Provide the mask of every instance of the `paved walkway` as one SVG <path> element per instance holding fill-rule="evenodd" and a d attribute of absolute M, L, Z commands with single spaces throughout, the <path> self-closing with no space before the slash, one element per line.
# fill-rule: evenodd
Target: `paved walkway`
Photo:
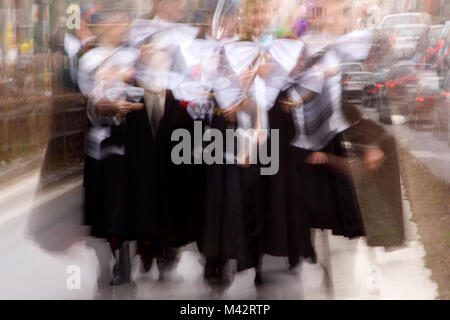
<path fill-rule="evenodd" d="M 436 176 L 444 179 L 450 184 L 450 149 L 447 142 L 439 140 L 432 136 L 432 124 L 427 124 L 419 127 L 417 131 L 408 127 L 400 116 L 397 117 L 394 125 L 383 125 L 397 140 L 399 144 L 407 148 L 413 156 L 426 165 L 429 170 Z M 378 114 L 375 109 L 362 109 L 365 116 L 375 121 L 378 119 Z"/>
<path fill-rule="evenodd" d="M 0 299 L 209 299 L 213 298 L 232 299 L 434 299 L 437 295 L 437 285 L 430 280 L 430 272 L 424 265 L 425 252 L 414 223 L 409 220 L 411 214 L 408 203 L 404 201 L 407 240 L 407 246 L 391 252 L 386 252 L 380 248 L 368 248 L 363 239 L 349 240 L 318 231 L 314 234 L 321 266 L 304 263 L 296 274 L 288 271 L 286 260 L 268 256 L 264 258 L 263 276 L 267 284 L 257 291 L 252 282 L 253 270 L 237 274 L 231 287 L 220 295 L 213 293 L 202 281 L 202 259 L 194 245 L 183 248 L 178 266 L 169 276 L 169 280 L 165 282 L 157 281 L 158 271 L 153 268 L 148 275 L 139 271 L 139 260 L 135 260 L 133 275 L 135 279 L 134 283 L 114 288 L 106 286 L 107 278 L 97 287 L 97 275 L 102 272 L 96 256 L 103 257 L 103 261 L 111 260 L 106 242 L 85 237 L 87 230 L 81 226 L 82 208 L 82 192 L 81 181 L 72 181 L 47 194 L 37 197 L 38 175 L 33 175 L 12 190 L 8 196 L 1 190 L 3 212 L 0 217 Z M 70 266 L 78 266 L 80 271 L 80 289 L 68 290 L 67 281 L 70 276 L 67 272 Z"/>

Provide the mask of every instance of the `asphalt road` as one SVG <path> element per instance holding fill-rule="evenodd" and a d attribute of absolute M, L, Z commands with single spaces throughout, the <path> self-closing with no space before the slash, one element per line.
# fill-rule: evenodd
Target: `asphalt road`
<path fill-rule="evenodd" d="M 416 225 L 409 220 L 411 214 L 408 202 L 404 202 L 407 243 L 404 247 L 388 252 L 381 248 L 369 248 L 363 239 L 350 240 L 319 231 L 315 231 L 315 241 L 319 259 L 318 266 L 304 262 L 296 273 L 288 271 L 285 259 L 266 256 L 263 262 L 264 287 L 256 289 L 253 284 L 254 271 L 250 270 L 236 275 L 231 286 L 224 292 L 213 291 L 202 280 L 202 258 L 193 244 L 182 249 L 177 267 L 168 274 L 163 282 L 158 280 L 158 270 L 154 267 L 147 275 L 141 272 L 139 259 L 134 258 L 133 283 L 113 288 L 108 285 L 113 260 L 105 241 L 89 238 L 87 229 L 81 226 L 82 208 L 82 188 L 80 180 L 72 181 L 44 194 L 37 193 L 39 178 L 37 174 L 13 187 L 0 191 L 2 213 L 0 219 L 0 299 L 219 299 L 434 299 L 437 295 L 437 285 L 430 280 L 431 271 L 424 266 L 425 251 L 416 231 Z M 80 286 L 73 286 L 74 266 Z"/>
<path fill-rule="evenodd" d="M 250 270 L 237 274 L 231 286 L 223 292 L 214 291 L 202 281 L 203 260 L 194 244 L 182 248 L 177 267 L 167 274 L 164 281 L 159 281 L 158 271 L 155 266 L 148 274 L 142 273 L 139 259 L 135 257 L 133 261 L 133 283 L 113 288 L 108 285 L 113 260 L 106 241 L 88 237 L 89 230 L 81 225 L 83 197 L 81 180 L 73 180 L 44 193 L 39 192 L 39 175 L 38 171 L 12 186 L 0 191 L 0 299 L 218 299 L 433 299 L 437 297 L 437 285 L 430 280 L 431 271 L 424 266 L 425 251 L 418 235 L 416 225 L 410 219 L 411 213 L 408 201 L 404 199 L 404 217 L 407 243 L 404 247 L 388 252 L 381 248 L 369 248 L 363 238 L 354 240 L 333 236 L 329 232 L 315 231 L 315 244 L 318 252 L 319 264 L 303 263 L 296 272 L 288 271 L 286 259 L 265 256 L 263 262 L 264 287 L 256 288 L 253 284 L 254 271 Z M 413 155 L 428 166 L 433 173 L 450 181 L 450 150 L 445 143 L 431 136 L 431 127 L 424 127 L 419 131 L 412 130 L 405 125 L 384 125 L 397 139 L 399 143 L 409 149 Z M 80 287 L 74 287 L 69 284 L 74 266 L 79 273 Z M 364 116 L 377 121 L 378 117 L 374 109 L 362 109 Z"/>
<path fill-rule="evenodd" d="M 409 150 L 411 154 L 428 167 L 428 168 L 435 176 L 443 178 L 450 184 L 450 149 L 447 142 L 439 140 L 432 136 L 432 124 L 421 124 L 418 128 L 418 130 L 411 128 L 405 123 L 405 119 L 400 116 L 393 119 L 394 125 L 382 125 L 392 134 L 393 134 L 399 144 Z M 374 108 L 359 108 L 362 110 L 365 117 L 378 122 L 378 114 Z"/>

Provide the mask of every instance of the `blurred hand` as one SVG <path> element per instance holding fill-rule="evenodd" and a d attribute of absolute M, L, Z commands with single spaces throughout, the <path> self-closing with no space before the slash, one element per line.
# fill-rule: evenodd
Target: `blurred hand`
<path fill-rule="evenodd" d="M 266 62 L 266 63 L 261 64 L 259 68 L 258 69 L 258 75 L 262 78 L 264 78 L 271 74 L 275 70 L 276 66 L 275 63 L 270 62 Z"/>
<path fill-rule="evenodd" d="M 294 109 L 303 105 L 301 102 L 296 102 L 288 100 L 282 100 L 281 102 L 281 106 L 282 110 L 286 113 L 289 113 Z"/>
<path fill-rule="evenodd" d="M 144 104 L 142 103 L 135 103 L 127 101 L 120 101 L 116 103 L 117 109 L 118 110 L 117 115 L 120 117 L 124 117 L 133 111 L 141 110 L 144 108 Z"/>
<path fill-rule="evenodd" d="M 327 164 L 328 162 L 328 157 L 326 153 L 322 152 L 313 152 L 306 158 L 305 162 L 311 164 L 317 165 L 318 164 Z"/>
<path fill-rule="evenodd" d="M 95 111 L 96 115 L 110 115 L 112 116 L 116 114 L 118 110 L 116 104 L 111 102 L 107 100 L 100 100 L 95 103 Z"/>
<path fill-rule="evenodd" d="M 235 123 L 237 120 L 237 115 L 238 107 L 234 107 L 227 109 L 223 111 L 223 115 L 227 121 L 231 123 Z"/>
<path fill-rule="evenodd" d="M 377 170 L 385 160 L 385 156 L 382 150 L 380 149 L 370 149 L 365 152 L 364 157 L 364 164 L 367 169 L 367 170 L 372 171 Z"/>
<path fill-rule="evenodd" d="M 128 69 L 124 71 L 124 77 L 123 81 L 126 83 L 130 83 L 133 79 L 136 72 L 136 69 L 134 68 L 128 68 Z"/>
<path fill-rule="evenodd" d="M 246 88 L 250 85 L 250 81 L 252 80 L 253 76 L 253 71 L 249 69 L 249 70 L 244 71 L 239 77 L 239 82 L 241 86 L 241 87 Z"/>

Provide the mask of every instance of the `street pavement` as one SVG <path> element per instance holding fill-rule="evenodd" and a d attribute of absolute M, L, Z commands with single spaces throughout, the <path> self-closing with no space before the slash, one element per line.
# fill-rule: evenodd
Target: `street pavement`
<path fill-rule="evenodd" d="M 182 248 L 178 265 L 160 282 L 156 266 L 147 274 L 142 273 L 139 259 L 135 257 L 133 261 L 133 283 L 112 288 L 108 285 L 112 260 L 107 243 L 102 240 L 89 238 L 87 229 L 81 225 L 83 197 L 81 180 L 73 180 L 43 194 L 38 191 L 39 177 L 37 172 L 15 186 L 0 192 L 3 212 L 0 218 L 0 299 L 433 299 L 437 297 L 437 285 L 430 280 L 431 271 L 425 267 L 424 260 L 425 251 L 418 235 L 416 225 L 410 220 L 411 214 L 408 202 L 404 199 L 404 217 L 406 224 L 406 245 L 388 253 L 382 248 L 369 248 L 363 239 L 350 240 L 340 237 L 332 236 L 329 232 L 315 231 L 315 242 L 318 254 L 319 264 L 304 263 L 294 272 L 288 271 L 286 259 L 265 256 L 263 262 L 264 285 L 257 290 L 253 284 L 254 271 L 250 270 L 237 274 L 229 288 L 224 291 L 213 290 L 202 281 L 203 261 L 194 244 Z M 72 278 L 74 267 L 79 273 L 80 287 L 73 286 Z"/>
<path fill-rule="evenodd" d="M 391 251 L 368 247 L 364 238 L 352 240 L 335 236 L 326 231 L 314 230 L 315 245 L 318 253 L 318 265 L 305 261 L 296 271 L 289 271 L 285 258 L 265 256 L 263 260 L 263 272 L 264 286 L 256 288 L 253 284 L 254 271 L 250 270 L 236 274 L 230 287 L 223 291 L 212 290 L 202 279 L 204 262 L 194 243 L 182 248 L 177 266 L 160 281 L 156 263 L 148 274 L 143 273 L 138 256 L 133 259 L 133 282 L 124 286 L 112 287 L 108 285 L 113 259 L 106 241 L 89 237 L 87 228 L 82 225 L 83 192 L 81 179 L 74 179 L 45 192 L 39 192 L 39 171 L 0 191 L 0 299 L 436 299 L 438 286 L 430 278 L 431 272 L 424 264 L 425 251 L 415 224 L 411 219 L 411 209 L 405 196 L 403 201 L 406 245 Z M 444 142 L 432 137 L 430 127 L 424 127 L 416 131 L 403 124 L 384 126 L 387 130 L 395 136 L 399 144 L 404 146 L 436 175 L 450 181 L 450 150 Z M 79 271 L 80 287 L 69 286 L 73 268 Z M 377 121 L 377 112 L 372 109 L 361 109 L 365 117 Z M 232 270 L 234 266 L 231 262 L 228 269 Z"/>
<path fill-rule="evenodd" d="M 426 165 L 429 170 L 436 176 L 444 179 L 450 184 L 450 149 L 446 141 L 439 140 L 432 136 L 432 124 L 421 124 L 417 130 L 409 127 L 405 122 L 406 119 L 401 116 L 394 116 L 393 121 L 394 125 L 383 125 L 396 139 L 399 144 L 409 150 L 412 155 L 422 163 Z M 365 117 L 372 120 L 377 121 L 378 117 L 378 114 L 374 108 L 361 108 L 362 111 Z"/>

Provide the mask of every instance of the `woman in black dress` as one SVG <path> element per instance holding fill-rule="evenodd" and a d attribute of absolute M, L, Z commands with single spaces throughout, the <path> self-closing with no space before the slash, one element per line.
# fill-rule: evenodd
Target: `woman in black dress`
<path fill-rule="evenodd" d="M 91 226 L 91 233 L 94 237 L 107 238 L 116 257 L 116 264 L 113 270 L 112 286 L 130 281 L 131 265 L 129 249 L 129 242 L 137 239 L 143 233 L 149 237 L 153 237 L 154 224 L 142 224 L 143 219 L 147 221 L 155 214 L 152 187 L 153 180 L 152 164 L 153 138 L 143 100 L 144 90 L 136 86 L 134 79 L 135 66 L 139 56 L 139 50 L 124 45 L 125 28 L 118 26 L 104 34 L 98 47 L 86 53 L 80 61 L 79 73 L 83 81 L 82 92 L 89 97 L 88 109 L 89 125 L 87 136 L 84 183 L 85 189 L 85 224 Z"/>
<path fill-rule="evenodd" d="M 237 149 L 232 149 L 225 143 L 222 150 L 223 163 L 215 163 L 207 166 L 206 177 L 205 211 L 203 222 L 203 237 L 199 248 L 206 258 L 205 279 L 213 283 L 228 283 L 224 275 L 224 266 L 230 259 L 237 260 L 237 272 L 256 268 L 255 283 L 259 282 L 259 269 L 262 252 L 262 240 L 264 225 L 264 212 L 265 180 L 261 174 L 261 165 L 249 161 L 249 154 L 242 153 Z M 259 100 L 258 94 L 263 91 L 258 91 L 255 84 L 256 79 L 262 83 L 265 56 L 263 46 L 267 37 L 263 34 L 272 17 L 272 10 L 269 1 L 259 0 L 245 1 L 241 41 L 228 41 L 220 51 L 218 79 L 214 88 L 216 107 L 211 126 L 220 132 L 225 142 L 227 131 L 238 134 L 234 137 L 235 146 L 241 130 L 257 130 L 267 128 L 263 125 L 266 118 L 266 105 Z M 265 142 L 254 136 L 250 140 L 250 145 L 257 146 Z"/>
<path fill-rule="evenodd" d="M 154 180 L 152 193 L 155 200 L 154 206 L 157 214 L 146 221 L 142 220 L 142 225 L 147 226 L 154 225 L 151 234 L 157 235 L 157 239 L 146 237 L 145 232 L 141 234 L 138 243 L 138 252 L 141 257 L 145 271 L 149 271 L 152 265 L 153 258 L 157 258 L 158 266 L 161 272 L 174 266 L 179 247 L 197 239 L 196 232 L 198 224 L 197 219 L 198 213 L 202 207 L 192 196 L 192 191 L 201 189 L 201 170 L 187 165 L 175 165 L 171 158 L 172 149 L 176 143 L 171 140 L 172 133 L 178 129 L 193 130 L 193 120 L 187 112 L 185 102 L 174 94 L 180 83 L 173 83 L 169 80 L 170 76 L 175 74 L 182 80 L 186 75 L 185 64 L 180 49 L 182 43 L 187 44 L 195 38 L 198 32 L 197 28 L 187 26 L 175 22 L 183 16 L 186 2 L 181 0 L 177 1 L 159 0 L 154 2 L 154 15 L 151 20 L 139 19 L 132 24 L 129 40 L 132 45 L 140 49 L 141 55 L 137 76 L 138 82 L 145 90 L 145 100 L 151 128 L 155 138 L 152 167 Z M 192 185 L 198 182 L 200 186 Z"/>
<path fill-rule="evenodd" d="M 332 155 L 346 157 L 345 152 L 341 145 L 341 132 L 350 127 L 351 123 L 342 115 L 340 96 L 340 80 L 339 73 L 332 73 L 339 61 L 331 51 L 318 59 L 309 59 L 304 71 L 298 75 L 296 84 L 289 89 L 285 100 L 281 102 L 282 107 L 292 115 L 295 131 L 295 135 L 288 145 L 290 176 L 290 201 L 293 210 L 302 211 L 307 217 L 310 228 L 323 229 L 330 229 L 334 234 L 351 238 L 364 235 L 364 231 L 353 183 L 348 174 L 349 169 L 344 166 L 338 171 L 334 170 L 327 164 Z M 300 260 L 291 257 L 291 267 L 295 267 Z"/>

